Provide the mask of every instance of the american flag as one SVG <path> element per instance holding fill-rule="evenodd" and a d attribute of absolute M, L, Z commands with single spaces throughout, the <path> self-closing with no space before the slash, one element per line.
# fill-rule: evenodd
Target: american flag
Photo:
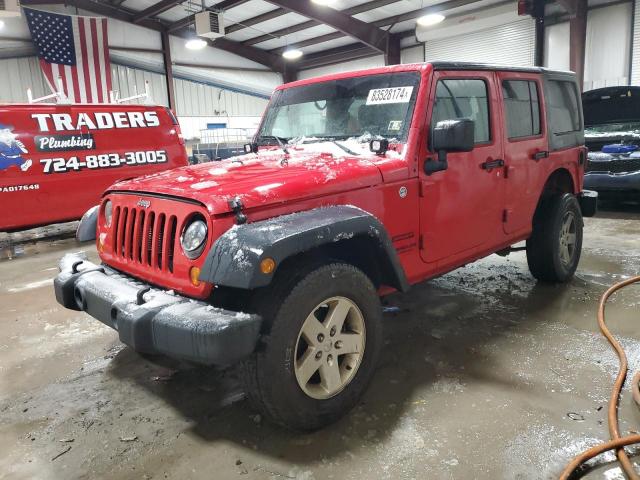
<path fill-rule="evenodd" d="M 62 80 L 64 92 L 70 101 L 78 103 L 109 103 L 109 92 L 112 88 L 106 18 L 65 15 L 24 8 L 31 36 L 37 50 L 42 71 L 52 92 L 58 91 L 58 77 Z"/>

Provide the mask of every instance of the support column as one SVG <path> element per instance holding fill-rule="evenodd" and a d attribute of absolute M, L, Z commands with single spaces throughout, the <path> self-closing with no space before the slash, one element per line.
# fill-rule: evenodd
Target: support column
<path fill-rule="evenodd" d="M 401 63 L 401 59 L 400 38 L 393 34 L 389 34 L 387 42 L 387 46 L 385 54 L 385 65 L 396 65 Z"/>
<path fill-rule="evenodd" d="M 169 107 L 175 114 L 176 108 L 175 97 L 174 82 L 171 53 L 170 48 L 170 39 L 169 34 L 166 30 L 161 32 L 162 46 L 164 64 Z"/>
<path fill-rule="evenodd" d="M 583 90 L 584 76 L 585 52 L 587 25 L 587 0 L 576 0 L 576 12 L 570 16 L 570 67 L 576 74 L 581 91 Z"/>
<path fill-rule="evenodd" d="M 297 70 L 291 67 L 285 67 L 285 69 L 282 73 L 283 81 L 283 83 L 288 83 L 293 82 L 297 80 Z"/>
<path fill-rule="evenodd" d="M 544 50 L 545 42 L 545 19 L 544 8 L 545 4 L 544 0 L 534 0 L 532 15 L 535 22 L 535 57 L 534 61 L 536 66 L 540 67 L 544 66 L 545 48 Z"/>

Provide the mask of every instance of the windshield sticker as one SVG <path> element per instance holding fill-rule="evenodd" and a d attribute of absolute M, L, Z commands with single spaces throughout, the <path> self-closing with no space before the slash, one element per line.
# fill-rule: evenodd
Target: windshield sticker
<path fill-rule="evenodd" d="M 414 86 L 405 86 L 403 87 L 399 87 L 375 89 L 370 90 L 367 98 L 366 105 L 388 104 L 401 103 L 409 103 L 413 90 Z"/>
<path fill-rule="evenodd" d="M 401 120 L 392 120 L 391 122 L 390 120 L 388 127 L 388 131 L 400 131 L 403 123 Z"/>

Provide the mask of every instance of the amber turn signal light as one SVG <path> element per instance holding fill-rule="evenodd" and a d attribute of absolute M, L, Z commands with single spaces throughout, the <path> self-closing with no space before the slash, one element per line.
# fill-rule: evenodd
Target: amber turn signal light
<path fill-rule="evenodd" d="M 263 274 L 268 274 L 272 273 L 275 269 L 276 264 L 274 260 L 271 258 L 267 257 L 260 262 L 260 269 Z"/>
<path fill-rule="evenodd" d="M 191 267 L 189 271 L 189 275 L 191 283 L 195 286 L 199 286 L 201 282 L 200 283 L 199 276 L 201 271 L 200 268 L 196 267 Z"/>

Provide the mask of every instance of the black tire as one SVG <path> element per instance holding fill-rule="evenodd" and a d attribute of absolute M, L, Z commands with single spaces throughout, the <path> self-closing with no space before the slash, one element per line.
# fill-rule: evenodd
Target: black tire
<path fill-rule="evenodd" d="M 576 270 L 580 259 L 583 235 L 583 220 L 579 204 L 574 195 L 570 194 L 553 195 L 542 201 L 534 215 L 532 236 L 526 241 L 527 260 L 530 272 L 536 279 L 546 282 L 567 282 L 572 278 Z M 575 238 L 573 248 L 568 248 L 563 254 L 566 240 L 562 234 L 564 222 L 572 216 Z"/>
<path fill-rule="evenodd" d="M 382 343 L 381 309 L 378 295 L 372 282 L 363 272 L 351 265 L 340 263 L 332 263 L 301 273 L 297 268 L 298 278 L 285 272 L 274 280 L 274 284 L 258 302 L 257 308 L 268 328 L 257 351 L 247 360 L 242 363 L 240 370 L 249 399 L 264 416 L 274 422 L 290 429 L 302 431 L 312 431 L 337 421 L 356 405 L 374 374 Z M 320 304 L 333 297 L 343 297 L 355 304 L 364 321 L 364 349 L 358 365 L 350 380 L 343 389 L 330 398 L 320 399 L 313 398 L 303 391 L 296 378 L 295 362 L 298 357 L 298 336 L 306 319 Z M 351 365 L 346 365 L 347 370 L 351 370 Z"/>

